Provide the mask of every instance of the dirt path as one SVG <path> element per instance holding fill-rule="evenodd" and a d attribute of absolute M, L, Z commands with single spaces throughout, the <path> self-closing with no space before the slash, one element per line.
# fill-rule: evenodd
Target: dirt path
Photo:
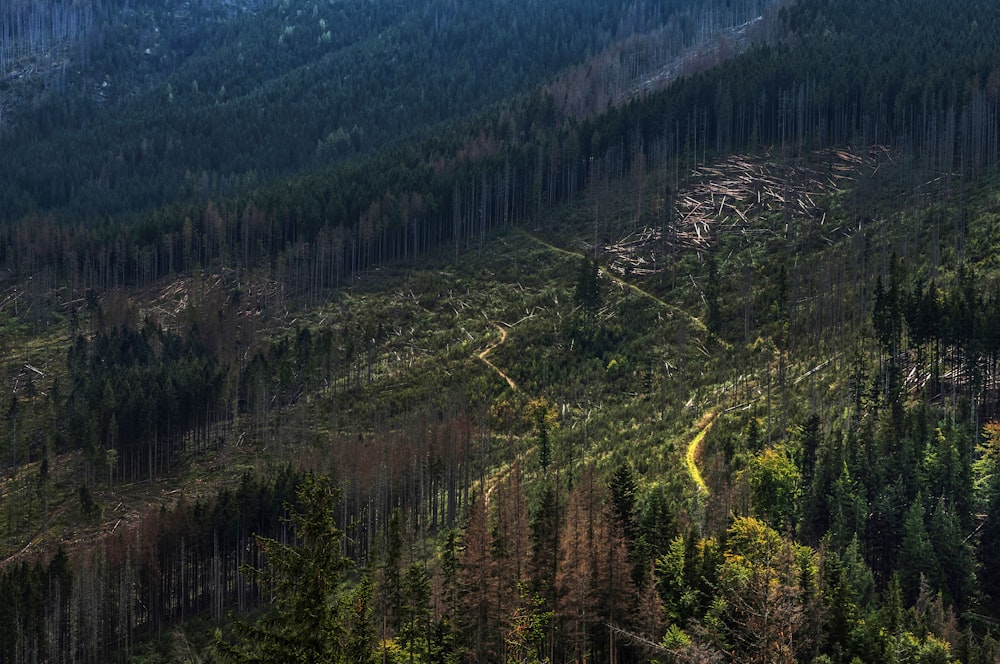
<path fill-rule="evenodd" d="M 699 493 L 709 494 L 708 488 L 701 474 L 697 464 L 698 457 L 700 456 L 700 447 L 705 437 L 712 427 L 715 417 L 715 411 L 709 411 L 704 414 L 699 422 L 700 431 L 691 441 L 688 445 L 685 458 L 688 471 L 696 485 Z"/>
<path fill-rule="evenodd" d="M 518 388 L 515 382 L 505 373 L 490 361 L 487 357 L 493 350 L 506 342 L 507 336 L 507 330 L 499 324 L 495 324 L 501 335 L 500 340 L 496 343 L 490 345 L 484 350 L 478 354 L 478 358 L 505 380 L 509 386 L 513 391 L 517 391 Z"/>
<path fill-rule="evenodd" d="M 487 357 L 494 349 L 507 342 L 507 329 L 500 324 L 494 323 L 501 336 L 499 341 L 490 345 L 476 356 L 508 383 L 512 391 L 518 391 L 517 384 L 509 376 L 490 361 Z M 485 481 L 489 484 L 485 489 L 485 500 L 488 506 L 495 489 L 508 478 L 513 470 L 513 464 L 521 460 L 521 454 L 517 454 L 514 461 L 501 468 L 490 478 Z"/>

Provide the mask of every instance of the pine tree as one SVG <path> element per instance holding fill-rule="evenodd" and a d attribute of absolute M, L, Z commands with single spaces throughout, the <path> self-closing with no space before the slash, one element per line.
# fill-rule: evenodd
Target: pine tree
<path fill-rule="evenodd" d="M 334 522 L 334 507 L 340 499 L 340 492 L 332 488 L 328 479 L 310 476 L 298 487 L 297 498 L 304 511 L 298 512 L 290 505 L 286 505 L 299 544 L 283 544 L 273 539 L 257 536 L 257 542 L 268 562 L 266 570 L 244 566 L 241 571 L 273 598 L 273 609 L 253 624 L 235 620 L 236 642 L 225 640 L 220 632 L 216 631 L 215 646 L 222 660 L 236 663 L 269 662 L 295 664 L 311 664 L 347 662 L 348 644 L 355 658 L 358 644 L 349 639 L 348 626 L 339 586 L 350 563 L 341 553 L 343 535 Z M 362 632 L 355 626 L 352 631 L 356 635 Z"/>
<path fill-rule="evenodd" d="M 923 579 L 929 582 L 936 590 L 939 586 L 940 572 L 939 563 L 928 534 L 925 521 L 925 513 L 922 497 L 919 493 L 905 515 L 903 537 L 896 566 L 899 571 L 901 586 L 905 597 L 910 603 L 916 599 Z"/>
<path fill-rule="evenodd" d="M 636 546 L 638 536 L 637 503 L 636 497 L 638 489 L 634 474 L 630 465 L 625 463 L 616 470 L 609 484 L 614 522 L 619 525 L 620 529 L 632 568 L 632 580 L 636 587 L 640 587 L 644 584 L 643 577 L 646 570 L 648 561 L 642 558 Z"/>
<path fill-rule="evenodd" d="M 997 563 L 1000 558 L 1000 477 L 994 476 L 990 478 L 990 486 L 986 512 L 986 519 L 980 531 L 978 552 L 979 562 L 979 583 L 982 590 L 991 601 L 989 605 L 994 612 L 1000 612 L 1000 567 Z"/>
<path fill-rule="evenodd" d="M 383 620 L 391 630 L 398 631 L 400 624 L 400 617 L 399 613 L 403 598 L 403 586 L 402 561 L 403 541 L 400 509 L 394 508 L 389 521 L 386 537 L 386 552 L 381 597 Z"/>
<path fill-rule="evenodd" d="M 721 297 L 719 285 L 719 275 L 716 255 L 713 251 L 707 258 L 707 272 L 704 293 L 707 308 L 706 317 L 706 326 L 712 334 L 717 335 L 721 334 L 722 324 Z"/>
<path fill-rule="evenodd" d="M 499 609 L 496 605 L 496 594 L 493 590 L 493 562 L 490 549 L 488 515 L 485 497 L 480 493 L 472 503 L 463 537 L 463 548 L 458 570 L 459 602 L 461 609 L 460 623 L 465 641 L 475 660 L 482 661 L 497 657 L 500 649 L 493 638 L 498 632 L 496 626 Z"/>
<path fill-rule="evenodd" d="M 344 658 L 346 662 L 362 664 L 373 659 L 376 641 L 376 635 L 372 621 L 373 588 L 371 579 L 366 572 L 349 597 L 347 620 L 348 631 L 344 653 Z"/>
<path fill-rule="evenodd" d="M 430 605 L 431 591 L 430 580 L 423 563 L 413 561 L 407 569 L 404 579 L 404 600 L 401 608 L 402 620 L 399 635 L 410 662 L 415 660 L 423 661 L 429 647 L 430 637 Z"/>
<path fill-rule="evenodd" d="M 538 439 L 539 461 L 543 473 L 547 471 L 552 459 L 552 447 L 546 419 L 546 409 L 540 407 L 535 413 L 537 437 Z"/>
<path fill-rule="evenodd" d="M 594 260 L 582 258 L 579 268 L 574 296 L 577 303 L 591 318 L 600 307 L 602 298 L 600 284 L 599 265 L 595 256 Z"/>
<path fill-rule="evenodd" d="M 542 489 L 542 493 L 531 520 L 531 550 L 530 575 L 531 589 L 534 595 L 542 599 L 545 609 L 552 611 L 556 605 L 556 578 L 559 560 L 560 512 L 559 496 L 551 483 L 546 483 Z M 553 632 L 554 622 L 550 621 L 548 644 L 549 649 L 554 648 L 554 636 Z"/>
<path fill-rule="evenodd" d="M 559 537 L 559 561 L 556 579 L 557 597 L 556 619 L 560 621 L 565 640 L 565 653 L 578 660 L 590 659 L 592 630 L 598 618 L 598 598 L 595 594 L 596 569 L 598 564 L 595 554 L 596 519 L 600 509 L 594 490 L 593 468 L 588 468 L 581 479 L 574 487 L 569 499 L 565 523 Z"/>

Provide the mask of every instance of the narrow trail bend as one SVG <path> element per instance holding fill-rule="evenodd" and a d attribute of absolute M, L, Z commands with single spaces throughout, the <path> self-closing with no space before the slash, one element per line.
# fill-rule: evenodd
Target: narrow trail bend
<path fill-rule="evenodd" d="M 698 489 L 698 492 L 707 495 L 709 491 L 697 465 L 697 461 L 700 454 L 700 447 L 705 437 L 712 427 L 716 413 L 713 411 L 709 411 L 704 414 L 699 422 L 700 430 L 691 441 L 688 445 L 685 457 L 687 469 Z"/>
<path fill-rule="evenodd" d="M 489 346 L 478 354 L 478 358 L 507 382 L 512 391 L 517 391 L 518 388 L 515 382 L 509 376 L 490 361 L 487 357 L 493 350 L 506 342 L 507 336 L 507 330 L 501 325 L 494 323 L 495 327 L 499 330 L 501 336 L 499 341 Z"/>

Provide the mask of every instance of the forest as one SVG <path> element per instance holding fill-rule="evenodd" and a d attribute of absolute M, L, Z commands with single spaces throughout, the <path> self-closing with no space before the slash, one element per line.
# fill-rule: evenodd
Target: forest
<path fill-rule="evenodd" d="M 446 2 L 48 0 L 0 7 L 0 150 L 17 157 L 0 163 L 0 476 L 0 662 L 995 662 L 1000 650 L 1000 366 L 1000 7 L 986 1 L 758 0 L 603 2 Z"/>

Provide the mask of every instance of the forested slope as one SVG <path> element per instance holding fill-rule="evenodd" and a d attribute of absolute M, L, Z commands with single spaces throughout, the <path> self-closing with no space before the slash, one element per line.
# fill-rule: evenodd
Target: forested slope
<path fill-rule="evenodd" d="M 51 202 L 0 227 L 2 371 L 12 389 L 3 409 L 2 546 L 0 660 L 169 661 L 194 656 L 231 662 L 284 654 L 296 661 L 838 661 L 986 662 L 997 658 L 1000 399 L 1000 223 L 994 26 L 1000 11 L 988 4 L 801 1 L 762 17 L 755 47 L 720 64 L 597 113 L 555 98 L 579 73 L 417 137 L 410 126 L 383 147 L 302 175 L 280 167 L 227 192 L 211 183 L 177 195 L 123 200 L 113 215 Z M 218 18 L 197 28 L 250 38 L 259 17 L 284 17 L 300 38 L 328 7 L 202 5 L 160 14 L 134 6 L 151 28 L 201 10 Z M 179 81 L 175 94 L 190 101 L 223 83 L 235 109 L 256 107 L 269 87 L 204 70 L 214 53 L 203 52 L 150 79 Z M 608 34 L 671 9 L 649 5 L 601 18 Z M 253 66 L 289 67 L 271 90 L 298 90 L 294 41 L 286 59 Z M 139 94 L 107 102 L 112 118 L 144 104 Z M 415 18 L 403 5 L 385 40 Z M 446 25 L 452 5 L 418 19 Z M 720 25 L 746 24 L 739 7 Z M 158 182 L 137 175 L 135 191 Z"/>
<path fill-rule="evenodd" d="M 20 156 L 3 164 L 5 220 L 32 212 L 63 211 L 84 219 L 163 205 L 177 200 L 242 191 L 278 176 L 328 166 L 477 111 L 485 106 L 528 91 L 547 78 L 615 42 L 670 24 L 676 27 L 675 41 L 693 42 L 754 15 L 768 2 L 741 2 L 738 10 L 689 2 L 437 2 L 313 2 L 290 0 L 246 3 L 131 2 L 63 7 L 59 1 L 4 11 L 10 25 L 25 31 L 6 48 L 22 66 L 5 77 L 11 128 L 2 135 L 2 150 Z M 28 31 L 24 26 L 56 24 L 61 11 L 86 18 L 74 43 L 63 31 Z M 18 105 L 14 103 L 40 85 L 44 89 Z"/>

